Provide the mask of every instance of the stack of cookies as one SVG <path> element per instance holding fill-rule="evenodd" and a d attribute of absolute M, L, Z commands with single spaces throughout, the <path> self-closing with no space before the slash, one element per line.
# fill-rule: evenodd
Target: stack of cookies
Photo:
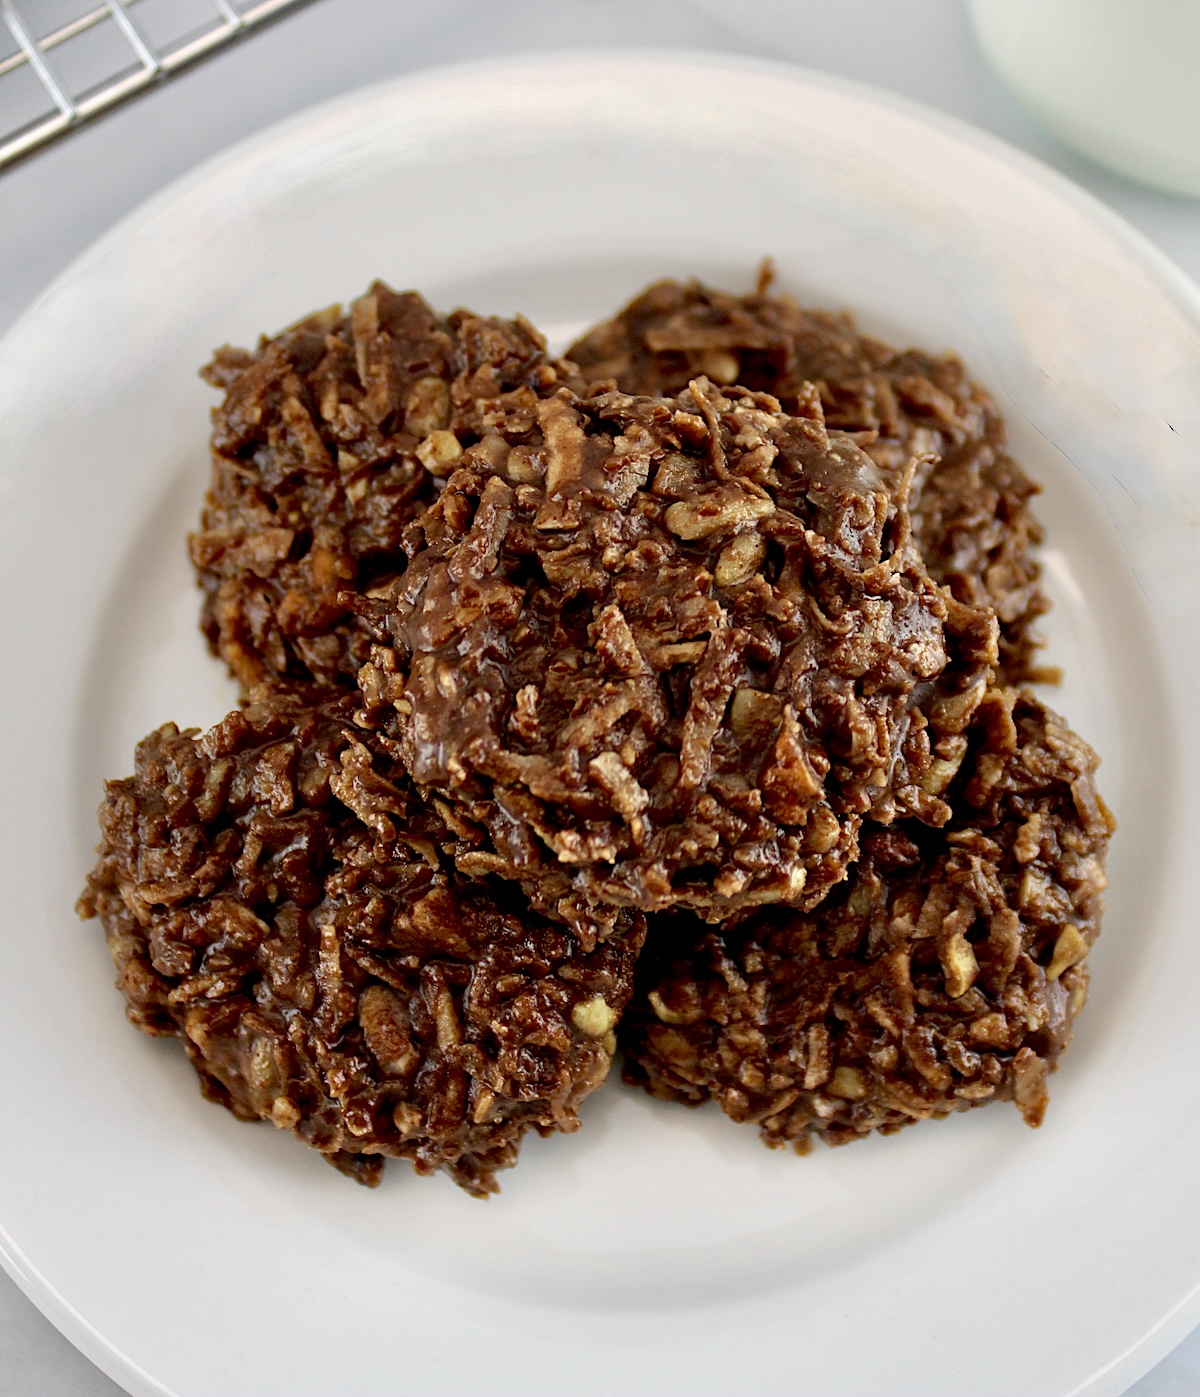
<path fill-rule="evenodd" d="M 132 778 L 110 783 L 100 813 L 103 843 L 79 909 L 101 918 L 134 1024 L 181 1040 L 211 1099 L 292 1132 L 361 1182 L 375 1183 L 389 1155 L 486 1196 L 526 1133 L 576 1130 L 580 1105 L 622 1053 L 625 1079 L 671 1102 L 706 1102 L 801 1152 L 997 1100 L 1012 1100 L 1033 1126 L 1087 990 L 1087 955 L 1099 929 L 1111 817 L 1094 788 L 1095 754 L 1034 695 L 1040 591 L 1030 482 L 1005 450 L 1002 420 L 956 358 L 895 350 L 763 286 L 746 298 L 664 281 L 555 359 L 530 323 L 434 312 L 419 296 L 377 284 L 351 307 L 314 315 L 250 352 L 222 349 L 204 374 L 225 396 L 214 414 L 212 482 L 192 553 L 204 595 L 202 629 L 243 692 L 239 709 L 204 735 L 166 725 L 139 744 Z"/>

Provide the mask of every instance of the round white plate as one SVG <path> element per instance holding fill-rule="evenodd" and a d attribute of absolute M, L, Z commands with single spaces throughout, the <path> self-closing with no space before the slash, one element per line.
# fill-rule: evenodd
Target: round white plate
<path fill-rule="evenodd" d="M 825 1397 L 1046 1397 L 1118 1393 L 1200 1318 L 1200 943 L 1196 741 L 1188 738 L 1199 670 L 1200 297 L 1143 240 L 1062 179 L 969 128 L 848 84 L 757 62 L 627 56 L 526 61 L 437 73 L 358 94 L 255 138 L 189 177 L 122 223 L 57 283 L 0 348 L 0 563 L 4 763 L 0 1045 L 7 1099 L 0 1136 L 0 1245 L 7 1268 L 65 1333 L 133 1393 L 204 1397 L 382 1397 L 396 1393 L 512 1395 L 812 1393 Z M 1004 1106 L 806 1159 L 770 1152 L 713 1109 L 689 1113 L 613 1084 L 589 1102 L 580 1135 L 526 1143 L 522 1163 L 486 1205 L 394 1164 L 378 1193 L 359 1189 L 278 1132 L 246 1126 L 201 1100 L 177 1044 L 142 1038 L 125 1024 L 97 925 L 76 923 L 70 906 L 89 864 L 101 778 L 129 770 L 133 741 L 166 719 L 207 724 L 230 707 L 233 692 L 201 645 L 184 540 L 205 488 L 208 391 L 195 376 L 210 351 L 359 292 L 373 276 L 424 290 L 435 304 L 530 315 L 560 342 L 656 276 L 685 273 L 744 288 L 769 252 L 786 289 L 828 307 L 848 306 L 884 338 L 959 349 L 1008 412 L 1016 453 L 1043 484 L 1054 645 L 1069 678 L 1055 701 L 1104 755 L 1103 787 L 1123 823 L 1111 856 L 1112 895 L 1090 1004 L 1039 1133 Z"/>

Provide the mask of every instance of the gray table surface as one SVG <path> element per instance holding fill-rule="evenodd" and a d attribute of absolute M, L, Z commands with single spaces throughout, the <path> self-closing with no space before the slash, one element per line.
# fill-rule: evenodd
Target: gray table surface
<path fill-rule="evenodd" d="M 0 176 L 0 335 L 7 331 L 50 281 L 105 229 L 170 180 L 239 138 L 321 100 L 369 82 L 455 60 L 554 48 L 682 47 L 760 54 L 842 74 L 904 94 L 974 123 L 1043 159 L 1102 198 L 1200 281 L 1200 204 L 1141 189 L 1077 156 L 1036 125 L 992 77 L 976 50 L 959 0 L 582 0 L 317 0 L 314 4 Z M 121 1389 L 80 1356 L 0 1272 L 0 1397 L 119 1397 Z M 1196 1397 L 1200 1392 L 1199 1330 L 1131 1390 L 1135 1397 Z"/>

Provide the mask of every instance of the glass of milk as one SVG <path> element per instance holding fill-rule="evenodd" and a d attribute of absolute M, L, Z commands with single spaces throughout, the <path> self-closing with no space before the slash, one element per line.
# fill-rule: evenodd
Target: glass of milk
<path fill-rule="evenodd" d="M 1048 128 L 1086 154 L 1135 179 L 1181 194 L 1200 197 L 1200 0 L 969 0 L 969 8 L 981 45 L 998 72 Z"/>

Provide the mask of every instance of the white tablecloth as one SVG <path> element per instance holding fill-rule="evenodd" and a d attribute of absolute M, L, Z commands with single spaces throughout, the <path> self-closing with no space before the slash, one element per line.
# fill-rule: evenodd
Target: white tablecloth
<path fill-rule="evenodd" d="M 1200 204 L 1142 190 L 1076 156 L 1035 125 L 992 77 L 974 47 L 960 0 L 477 0 L 315 0 L 314 4 L 0 176 L 0 334 L 4 333 L 56 275 L 106 228 L 170 180 L 233 141 L 305 107 L 363 84 L 431 65 L 536 49 L 644 46 L 697 48 L 757 54 L 840 73 L 907 95 L 972 122 L 1042 158 L 1104 199 L 1200 281 Z M 67 1343 L 0 1272 L 0 1397 L 119 1397 L 120 1390 Z M 1130 1391 L 1137 1397 L 1195 1397 L 1200 1391 L 1199 1330 Z"/>

